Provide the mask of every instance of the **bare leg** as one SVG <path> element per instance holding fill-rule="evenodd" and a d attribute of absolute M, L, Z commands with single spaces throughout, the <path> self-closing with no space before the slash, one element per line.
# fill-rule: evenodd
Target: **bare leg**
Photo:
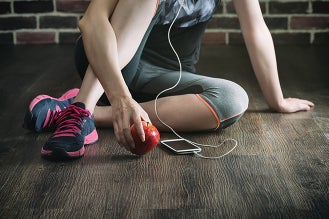
<path fill-rule="evenodd" d="M 192 94 L 187 94 L 185 95 L 164 97 L 157 100 L 158 114 L 163 121 L 172 127 L 176 131 L 198 131 L 215 129 L 217 125 L 217 121 L 213 114 L 208 108 L 196 95 Z M 112 115 L 111 106 L 107 106 L 103 107 L 96 107 L 94 114 L 96 126 L 105 127 L 112 127 Z M 168 128 L 161 123 L 158 119 L 155 113 L 154 105 L 154 101 L 148 101 L 150 102 L 141 103 L 141 105 L 148 114 L 153 124 L 161 131 L 168 131 Z"/>
<path fill-rule="evenodd" d="M 79 92 L 77 96 L 74 101 L 75 102 L 81 102 L 85 103 L 86 107 L 90 112 L 90 113 L 94 113 L 94 108 L 97 103 L 98 99 L 100 98 L 104 91 L 104 90 L 99 81 L 93 72 L 91 67 L 89 65 L 86 71 L 86 72 L 86 73 Z"/>

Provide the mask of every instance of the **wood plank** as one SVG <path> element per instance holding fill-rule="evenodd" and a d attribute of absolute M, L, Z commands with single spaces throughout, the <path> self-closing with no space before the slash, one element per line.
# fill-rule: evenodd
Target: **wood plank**
<path fill-rule="evenodd" d="M 329 110 L 328 64 L 324 57 L 328 57 L 328 48 L 312 47 L 281 47 L 277 48 L 279 66 L 284 92 L 288 95 L 311 99 L 316 103 L 316 107 L 309 112 L 301 112 L 294 114 L 286 114 L 274 113 L 268 110 L 253 74 L 245 48 L 235 46 L 203 47 L 201 61 L 197 69 L 211 76 L 220 76 L 237 82 L 247 90 L 250 100 L 249 109 L 237 123 L 219 133 L 181 133 L 184 137 L 205 144 L 217 144 L 231 137 L 238 141 L 238 147 L 229 155 L 221 159 L 213 160 L 202 159 L 192 155 L 184 156 L 175 155 L 159 146 L 146 156 L 138 157 L 122 149 L 116 142 L 112 129 L 99 129 L 99 141 L 95 144 L 87 147 L 85 156 L 81 159 L 70 161 L 59 161 L 42 159 L 40 155 L 41 146 L 49 137 L 50 133 L 37 134 L 31 133 L 21 128 L 22 119 L 30 100 L 39 93 L 48 93 L 57 97 L 67 89 L 79 85 L 80 81 L 73 66 L 72 46 L 61 46 L 45 45 L 36 47 L 26 46 L 8 47 L 0 51 L 0 77 L 1 101 L 0 121 L 3 125 L 0 130 L 0 218 L 253 218 L 325 218 L 329 213 L 329 161 L 328 126 Z M 215 149 L 204 148 L 202 154 L 209 156 L 215 156 L 223 154 L 233 146 L 232 142 L 226 142 L 222 147 Z M 173 138 L 171 133 L 161 133 L 163 138 Z"/>

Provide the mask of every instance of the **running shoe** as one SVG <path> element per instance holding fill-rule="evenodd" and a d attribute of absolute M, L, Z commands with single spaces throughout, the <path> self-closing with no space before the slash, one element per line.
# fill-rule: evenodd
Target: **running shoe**
<path fill-rule="evenodd" d="M 30 130 L 38 132 L 49 131 L 54 131 L 56 127 L 55 125 L 56 123 L 57 114 L 71 104 L 78 93 L 80 89 L 74 88 L 64 93 L 61 97 L 57 98 L 52 97 L 47 95 L 40 95 L 34 98 L 31 102 L 28 110 L 25 115 L 23 127 Z"/>
<path fill-rule="evenodd" d="M 94 123 L 94 118 L 86 108 L 85 110 L 85 104 L 77 102 L 70 105 L 65 109 L 59 113 L 56 122 L 57 126 L 56 130 L 53 134 L 48 140 L 42 148 L 41 154 L 45 156 L 53 156 L 61 158 L 76 158 L 80 157 L 84 155 L 85 149 L 84 145 L 95 143 L 98 139 L 98 135 Z"/>

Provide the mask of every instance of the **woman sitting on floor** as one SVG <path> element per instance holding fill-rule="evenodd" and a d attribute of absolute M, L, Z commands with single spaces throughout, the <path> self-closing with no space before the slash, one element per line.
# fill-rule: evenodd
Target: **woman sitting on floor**
<path fill-rule="evenodd" d="M 171 40 L 180 57 L 183 69 L 180 82 L 175 88 L 167 92 L 157 100 L 158 112 L 162 120 L 178 131 L 198 131 L 223 129 L 237 121 L 248 107 L 248 97 L 243 88 L 233 82 L 218 78 L 213 78 L 196 74 L 194 66 L 198 59 L 201 39 L 208 23 L 219 4 L 220 0 L 143 0 L 139 1 L 133 0 L 93 0 L 79 23 L 82 37 L 77 41 L 76 52 L 76 64 L 83 81 L 80 89 L 68 90 L 60 99 L 47 96 L 40 96 L 34 99 L 25 118 L 25 127 L 39 132 L 49 130 L 55 131 L 40 151 L 44 155 L 52 155 L 56 152 L 71 157 L 81 157 L 84 153 L 84 145 L 95 142 L 98 138 L 95 126 L 113 127 L 116 138 L 119 144 L 129 150 L 135 146 L 130 130 L 130 125 L 135 124 L 141 139 L 145 139 L 141 120 L 152 122 L 160 131 L 167 130 L 157 117 L 154 108 L 156 95 L 163 90 L 173 86 L 178 80 L 180 74 L 177 59 L 168 42 L 167 33 L 180 8 L 181 9 L 171 31 Z M 268 105 L 276 111 L 286 113 L 309 109 L 314 105 L 310 101 L 294 98 L 284 98 L 280 86 L 273 42 L 269 31 L 264 21 L 258 0 L 233 0 L 254 71 Z M 95 106 L 105 91 L 108 106 Z"/>

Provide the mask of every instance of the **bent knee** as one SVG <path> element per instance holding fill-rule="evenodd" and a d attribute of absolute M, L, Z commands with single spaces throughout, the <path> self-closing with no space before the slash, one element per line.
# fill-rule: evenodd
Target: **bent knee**
<path fill-rule="evenodd" d="M 239 85 L 233 82 L 226 80 L 221 79 L 216 87 L 209 89 L 205 93 L 201 94 L 212 106 L 217 114 L 220 120 L 220 124 L 219 129 L 223 129 L 231 125 L 241 118 L 241 117 L 248 108 L 249 100 L 248 96 L 245 90 Z"/>
<path fill-rule="evenodd" d="M 228 82 L 228 86 L 226 87 L 226 91 L 227 95 L 226 98 L 222 98 L 221 102 L 225 103 L 220 105 L 222 106 L 221 113 L 221 123 L 220 128 L 225 128 L 231 125 L 241 118 L 244 113 L 247 109 L 248 108 L 249 100 L 248 96 L 245 90 L 239 85 L 233 82 Z"/>

